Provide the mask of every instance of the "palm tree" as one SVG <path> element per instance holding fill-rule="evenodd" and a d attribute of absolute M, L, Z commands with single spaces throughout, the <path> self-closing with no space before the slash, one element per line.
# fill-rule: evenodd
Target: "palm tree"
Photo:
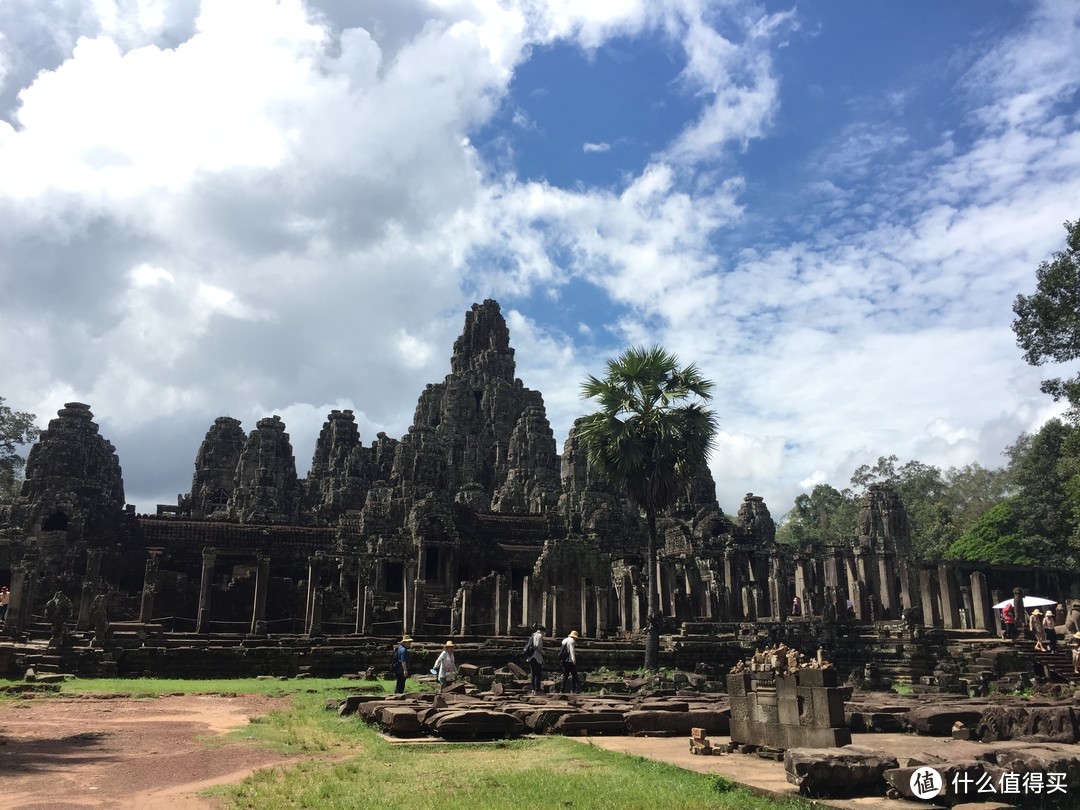
<path fill-rule="evenodd" d="M 703 378 L 694 364 L 680 369 L 678 358 L 658 345 L 650 348 L 633 347 L 607 363 L 607 374 L 602 380 L 590 375 L 582 385 L 582 398 L 598 400 L 600 410 L 580 421 L 578 435 L 586 450 L 590 465 L 612 484 L 625 490 L 633 502 L 644 511 L 648 527 L 647 567 L 648 594 L 645 669 L 658 669 L 660 621 L 656 571 L 658 547 L 656 519 L 659 512 L 672 505 L 688 486 L 696 470 L 707 461 L 717 426 L 717 418 L 696 400 L 709 401 L 714 383 Z"/>

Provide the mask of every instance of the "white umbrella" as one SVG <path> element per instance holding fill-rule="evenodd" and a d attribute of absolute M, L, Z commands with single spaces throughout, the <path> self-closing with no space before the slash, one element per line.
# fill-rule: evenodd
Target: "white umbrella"
<path fill-rule="evenodd" d="M 1047 599 L 1035 596 L 1023 596 L 1023 604 L 1025 608 L 1031 608 L 1057 604 L 1056 600 Z M 1002 610 L 1005 606 L 1013 603 L 1013 599 L 1009 599 L 994 605 L 993 609 Z"/>

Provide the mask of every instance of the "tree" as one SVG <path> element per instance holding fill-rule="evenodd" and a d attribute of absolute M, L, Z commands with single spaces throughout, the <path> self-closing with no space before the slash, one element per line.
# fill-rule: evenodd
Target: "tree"
<path fill-rule="evenodd" d="M 0 396 L 0 502 L 9 501 L 17 492 L 16 487 L 26 459 L 17 452 L 19 448 L 36 440 L 40 431 L 34 424 L 35 414 L 14 411 L 4 404 L 4 398 Z"/>
<path fill-rule="evenodd" d="M 1013 508 L 1013 502 L 1010 498 L 994 506 L 976 521 L 974 525 L 950 546 L 943 556 L 948 559 L 983 561 L 998 564 L 1023 564 L 1036 565 L 1042 562 L 1031 554 L 1020 533 L 1018 521 Z"/>
<path fill-rule="evenodd" d="M 1042 262 L 1037 270 L 1037 292 L 1030 296 L 1018 295 L 1012 309 L 1017 316 L 1012 325 L 1019 346 L 1024 350 L 1025 361 L 1035 366 L 1048 362 L 1063 363 L 1080 358 L 1080 221 L 1063 223 L 1067 232 L 1066 249 L 1054 254 L 1052 260 Z M 1041 390 L 1052 395 L 1056 401 L 1064 398 L 1070 403 L 1073 419 L 1080 413 L 1080 373 L 1070 379 L 1054 378 L 1041 383 Z"/>
<path fill-rule="evenodd" d="M 840 491 L 828 484 L 822 483 L 816 485 L 810 494 L 803 493 L 796 497 L 794 507 L 785 517 L 782 525 L 777 532 L 777 541 L 799 546 L 812 542 L 835 543 L 844 537 L 852 536 L 855 532 L 859 504 L 848 489 Z"/>
<path fill-rule="evenodd" d="M 645 669 L 657 670 L 659 658 L 659 601 L 656 577 L 658 547 L 657 514 L 672 505 L 689 484 L 696 470 L 706 463 L 717 427 L 716 416 L 700 404 L 711 399 L 713 383 L 703 378 L 694 364 L 681 369 L 677 357 L 657 345 L 650 348 L 633 347 L 609 362 L 603 380 L 590 375 L 582 385 L 583 398 L 597 400 L 600 410 L 579 422 L 578 435 L 586 451 L 590 465 L 612 484 L 623 489 L 645 515 L 647 526 L 647 627 Z"/>

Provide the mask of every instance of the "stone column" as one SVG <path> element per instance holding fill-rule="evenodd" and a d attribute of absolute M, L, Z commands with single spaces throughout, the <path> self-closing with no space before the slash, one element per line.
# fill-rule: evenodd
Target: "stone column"
<path fill-rule="evenodd" d="M 354 633 L 361 636 L 364 632 L 364 604 L 365 584 L 363 580 L 361 563 L 357 559 L 356 598 L 356 608 Z"/>
<path fill-rule="evenodd" d="M 927 628 L 941 626 L 940 618 L 937 614 L 933 576 L 933 570 L 922 568 L 918 572 L 919 582 L 920 598 L 923 616 L 923 626 Z"/>
<path fill-rule="evenodd" d="M 322 555 L 317 553 L 309 558 L 308 586 L 307 599 L 307 608 L 305 618 L 305 634 L 309 636 L 317 635 L 320 628 L 315 628 L 316 612 L 316 595 L 322 591 L 322 569 L 323 559 Z M 318 616 L 319 624 L 321 624 L 321 616 Z M 321 610 L 321 600 L 319 606 Z"/>
<path fill-rule="evenodd" d="M 144 582 L 140 607 L 139 621 L 143 624 L 148 624 L 152 622 L 156 593 L 158 589 L 158 579 L 160 563 L 160 551 L 151 551 L 146 562 L 144 573 Z"/>
<path fill-rule="evenodd" d="M 307 630 L 307 634 L 309 638 L 317 637 L 322 635 L 322 630 L 321 626 L 323 610 L 324 592 L 321 587 L 314 591 L 312 602 L 312 609 L 310 619 Z"/>
<path fill-rule="evenodd" d="M 963 583 L 960 587 L 962 601 L 965 613 L 966 620 L 964 623 L 964 629 L 973 629 L 973 616 L 974 612 L 972 595 L 970 586 Z"/>
<path fill-rule="evenodd" d="M 607 589 L 600 586 L 592 586 L 591 590 L 594 608 L 594 620 L 591 626 L 591 637 L 598 638 L 603 634 L 605 624 L 604 617 L 604 608 Z"/>
<path fill-rule="evenodd" d="M 849 583 L 849 597 L 852 602 L 856 619 L 860 621 L 869 621 L 871 618 L 867 595 L 873 591 L 873 580 L 871 574 L 871 560 L 872 552 L 864 546 L 856 546 L 853 550 L 853 578 Z"/>
<path fill-rule="evenodd" d="M 92 601 L 98 590 L 100 577 L 100 567 L 104 549 L 93 548 L 87 550 L 87 563 L 82 588 L 79 612 L 76 629 L 83 630 L 90 628 L 90 610 Z"/>
<path fill-rule="evenodd" d="M 495 586 L 493 612 L 494 614 L 494 635 L 498 636 L 506 634 L 506 629 L 504 625 L 505 611 L 505 579 L 502 574 L 497 574 L 495 578 Z"/>
<path fill-rule="evenodd" d="M 973 624 L 975 628 L 996 634 L 996 625 L 992 614 L 985 574 L 980 571 L 973 571 L 970 575 L 970 583 L 973 606 Z"/>
<path fill-rule="evenodd" d="M 783 562 L 778 555 L 772 555 L 770 559 L 770 580 L 769 584 L 771 607 L 771 616 L 778 621 L 783 621 L 790 611 L 790 601 L 787 593 Z"/>
<path fill-rule="evenodd" d="M 939 564 L 938 569 L 938 580 L 942 611 L 942 621 L 944 629 L 958 629 L 960 625 L 959 607 L 952 573 L 945 564 Z"/>
<path fill-rule="evenodd" d="M 558 623 L 559 619 L 558 614 L 559 593 L 561 589 L 555 586 L 551 586 L 549 590 L 550 596 L 549 606 L 550 610 L 550 623 L 547 624 L 550 635 L 558 635 Z"/>
<path fill-rule="evenodd" d="M 591 619 L 595 614 L 594 604 L 595 600 L 595 595 L 592 587 L 588 585 L 585 578 L 581 578 L 579 589 L 579 605 L 580 611 L 579 632 L 584 636 L 594 636 L 596 633 L 590 633 Z"/>
<path fill-rule="evenodd" d="M 208 632 L 210 613 L 214 568 L 217 552 L 215 548 L 205 547 L 202 552 L 202 567 L 200 587 L 199 605 L 197 617 L 196 632 L 201 634 Z"/>
<path fill-rule="evenodd" d="M 256 559 L 257 564 L 255 590 L 252 619 L 250 629 L 250 634 L 263 636 L 267 635 L 266 612 L 266 602 L 268 590 L 270 557 L 266 554 L 258 554 Z"/>
<path fill-rule="evenodd" d="M 366 636 L 371 634 L 374 612 L 374 598 L 375 590 L 373 586 L 364 586 L 362 618 L 362 624 L 360 629 L 360 633 Z"/>
<path fill-rule="evenodd" d="M 895 557 L 891 553 L 885 552 L 878 557 L 878 566 L 880 587 L 879 596 L 882 609 L 882 616 L 891 619 L 899 618 L 898 608 L 897 591 L 893 567 L 895 562 Z"/>
<path fill-rule="evenodd" d="M 900 610 L 916 606 L 915 598 L 912 592 L 912 578 L 910 562 L 906 557 L 897 556 L 895 559 L 900 586 L 899 603 Z"/>
<path fill-rule="evenodd" d="M 11 582 L 9 592 L 9 604 L 4 626 L 5 635 L 16 639 L 21 633 L 24 621 L 25 598 L 27 594 L 27 580 L 29 571 L 24 561 L 11 566 Z"/>
<path fill-rule="evenodd" d="M 473 584 L 467 583 L 462 586 L 461 593 L 462 597 L 461 608 L 461 624 L 459 630 L 459 634 L 463 636 L 467 635 L 470 629 L 469 611 L 472 609 L 472 598 Z"/>
<path fill-rule="evenodd" d="M 632 599 L 632 615 L 633 627 L 630 629 L 635 632 L 644 629 L 644 618 L 647 612 L 647 606 L 645 592 L 645 588 L 638 584 L 632 586 L 633 601 Z"/>
<path fill-rule="evenodd" d="M 520 609 L 521 594 L 518 590 L 510 588 L 507 593 L 507 624 L 506 629 L 508 635 L 512 635 L 517 624 L 517 620 Z"/>
<path fill-rule="evenodd" d="M 813 609 L 812 600 L 809 595 L 811 578 L 810 573 L 807 569 L 808 562 L 804 556 L 800 555 L 795 559 L 795 595 L 798 596 L 802 604 L 803 616 L 809 618 L 813 616 Z"/>
<path fill-rule="evenodd" d="M 723 559 L 724 583 L 728 597 L 725 611 L 727 618 L 731 620 L 738 620 L 740 613 L 737 604 L 737 594 L 741 593 L 741 588 L 735 563 L 735 552 L 725 549 Z"/>
<path fill-rule="evenodd" d="M 411 634 L 421 634 L 423 627 L 423 622 L 426 616 L 425 599 L 426 593 L 425 580 L 418 578 L 413 581 L 411 628 Z"/>

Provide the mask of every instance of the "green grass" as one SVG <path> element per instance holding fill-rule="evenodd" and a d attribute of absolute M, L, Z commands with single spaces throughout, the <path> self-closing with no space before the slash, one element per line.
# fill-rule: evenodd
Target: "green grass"
<path fill-rule="evenodd" d="M 209 790 L 230 808 L 425 808 L 468 808 L 472 810 L 518 806 L 541 808 L 723 808 L 757 810 L 810 807 L 796 800 L 780 802 L 762 798 L 722 777 L 697 774 L 650 760 L 612 752 L 577 741 L 554 736 L 489 744 L 431 744 L 406 746 L 389 743 L 356 717 L 343 717 L 324 708 L 326 699 L 361 689 L 392 691 L 393 682 L 363 682 L 314 678 L 282 680 L 77 679 L 64 684 L 62 695 L 109 693 L 146 697 L 198 693 L 292 695 L 291 707 L 252 719 L 250 725 L 232 734 L 281 751 L 311 758 L 295 764 L 258 771 L 240 783 Z"/>

